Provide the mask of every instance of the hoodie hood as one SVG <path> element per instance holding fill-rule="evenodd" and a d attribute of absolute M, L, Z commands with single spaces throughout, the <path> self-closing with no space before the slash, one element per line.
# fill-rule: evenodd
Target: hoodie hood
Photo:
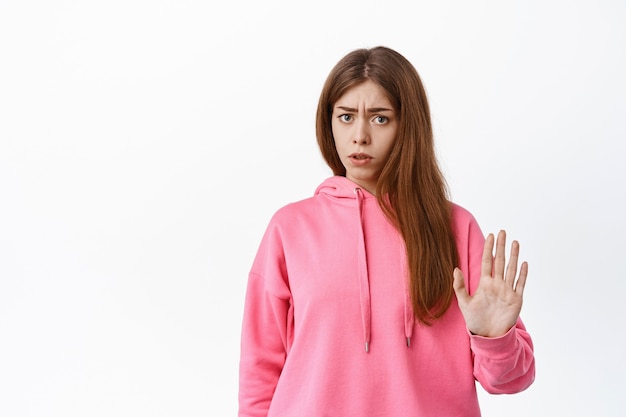
<path fill-rule="evenodd" d="M 341 202 L 348 204 L 354 204 L 354 200 L 356 199 L 356 189 L 362 190 L 362 197 L 367 199 L 371 198 L 375 199 L 375 196 L 352 181 L 345 177 L 341 176 L 335 176 L 327 179 L 318 186 L 315 192 L 315 195 L 324 195 L 336 199 Z"/>
<path fill-rule="evenodd" d="M 315 191 L 315 195 L 323 195 L 341 204 L 354 206 L 354 215 L 359 221 L 359 225 L 356 248 L 358 261 L 356 266 L 358 282 L 354 284 L 359 288 L 363 333 L 365 352 L 369 352 L 371 341 L 371 316 L 372 312 L 367 252 L 367 243 L 364 228 L 364 204 L 366 200 L 377 203 L 375 196 L 352 181 L 342 176 L 334 176 L 324 181 Z M 407 346 L 410 346 L 415 319 L 408 290 L 405 285 L 404 302 L 404 315 L 403 319 Z M 407 271 L 405 257 L 402 257 L 403 261 L 402 270 Z"/>

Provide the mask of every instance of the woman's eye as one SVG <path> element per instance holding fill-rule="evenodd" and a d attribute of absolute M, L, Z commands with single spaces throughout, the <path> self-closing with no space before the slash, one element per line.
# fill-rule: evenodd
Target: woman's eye
<path fill-rule="evenodd" d="M 385 124 L 388 120 L 388 118 L 384 116 L 377 116 L 374 118 L 374 122 L 377 124 Z"/>
<path fill-rule="evenodd" d="M 352 116 L 348 114 L 344 114 L 339 116 L 340 120 L 344 122 L 350 122 L 352 120 Z"/>

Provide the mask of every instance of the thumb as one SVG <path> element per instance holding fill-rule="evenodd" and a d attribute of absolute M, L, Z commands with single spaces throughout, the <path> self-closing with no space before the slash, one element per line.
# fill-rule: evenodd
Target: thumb
<path fill-rule="evenodd" d="M 453 273 L 454 276 L 453 287 L 459 302 L 464 302 L 469 296 L 465 286 L 464 276 L 460 269 L 456 267 Z"/>

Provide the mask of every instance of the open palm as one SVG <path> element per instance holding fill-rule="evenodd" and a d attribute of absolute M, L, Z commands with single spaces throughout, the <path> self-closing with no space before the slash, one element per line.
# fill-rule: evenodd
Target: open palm
<path fill-rule="evenodd" d="M 493 256 L 494 236 L 490 233 L 485 242 L 482 259 L 481 276 L 478 287 L 473 295 L 469 295 L 466 288 L 462 272 L 458 267 L 454 271 L 454 288 L 457 298 L 459 307 L 465 320 L 468 330 L 474 334 L 487 337 L 499 337 L 508 332 L 515 324 L 519 316 L 522 305 L 524 288 L 528 271 L 528 264 L 523 262 L 518 273 L 519 242 L 513 241 L 508 265 L 505 270 L 506 261 L 505 257 L 506 235 L 505 231 L 500 231 L 496 242 L 495 257 Z"/>

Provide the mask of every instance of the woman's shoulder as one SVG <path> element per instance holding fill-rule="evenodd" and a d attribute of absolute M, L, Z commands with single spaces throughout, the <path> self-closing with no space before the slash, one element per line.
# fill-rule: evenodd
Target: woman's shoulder
<path fill-rule="evenodd" d="M 270 221 L 270 225 L 287 225 L 292 224 L 300 219 L 315 216 L 315 213 L 319 213 L 319 197 L 315 196 L 311 196 L 303 199 L 294 201 L 286 204 L 277 209 L 272 216 Z"/>
<path fill-rule="evenodd" d="M 478 222 L 473 214 L 465 208 L 455 203 L 451 202 L 452 208 L 452 219 L 457 238 L 470 239 L 473 237 L 480 237 L 482 240 L 482 232 Z"/>
<path fill-rule="evenodd" d="M 452 211 L 452 220 L 458 230 L 466 230 L 476 228 L 480 229 L 478 222 L 473 214 L 469 210 L 462 206 L 451 201 Z"/>
<path fill-rule="evenodd" d="M 281 207 L 275 212 L 274 217 L 288 217 L 306 212 L 312 210 L 316 204 L 316 200 L 315 196 L 311 196 L 303 199 L 291 202 L 286 204 Z"/>
<path fill-rule="evenodd" d="M 294 218 L 311 215 L 318 215 L 321 207 L 336 203 L 349 204 L 355 197 L 353 189 L 354 185 L 350 181 L 343 177 L 334 176 L 324 180 L 317 188 L 313 194 L 308 197 L 291 202 L 279 208 L 275 213 L 273 217 L 276 221 L 288 221 Z"/>
<path fill-rule="evenodd" d="M 452 209 L 452 216 L 455 221 L 466 222 L 476 222 L 475 218 L 469 210 L 462 206 L 454 202 L 450 202 Z"/>

